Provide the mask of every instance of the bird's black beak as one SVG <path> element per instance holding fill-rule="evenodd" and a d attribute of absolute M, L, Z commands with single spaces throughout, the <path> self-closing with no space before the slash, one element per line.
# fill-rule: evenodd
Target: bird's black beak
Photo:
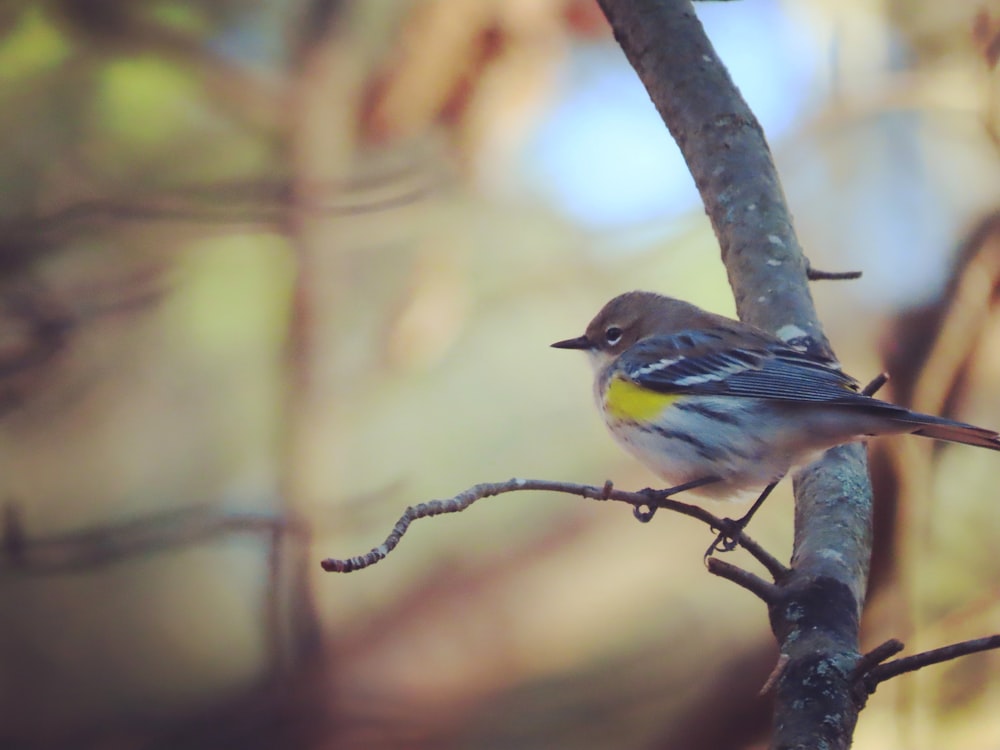
<path fill-rule="evenodd" d="M 554 348 L 566 349 L 589 350 L 593 348 L 593 343 L 588 339 L 586 335 L 583 335 L 575 338 L 559 341 L 550 345 Z"/>

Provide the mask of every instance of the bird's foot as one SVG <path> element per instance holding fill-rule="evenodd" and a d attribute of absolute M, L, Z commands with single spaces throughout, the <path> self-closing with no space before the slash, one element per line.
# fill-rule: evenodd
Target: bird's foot
<path fill-rule="evenodd" d="M 718 528 L 712 527 L 712 531 L 717 531 L 718 535 L 708 548 L 704 554 L 704 559 L 710 557 L 717 552 L 731 552 L 739 545 L 738 538 L 742 533 L 748 519 L 744 518 L 737 520 L 726 518 L 721 520 Z"/>
<path fill-rule="evenodd" d="M 657 502 L 666 497 L 665 491 L 648 487 L 636 493 L 649 499 L 649 503 L 644 505 L 637 505 L 633 507 L 633 515 L 640 523 L 649 523 L 654 516 L 658 508 Z"/>

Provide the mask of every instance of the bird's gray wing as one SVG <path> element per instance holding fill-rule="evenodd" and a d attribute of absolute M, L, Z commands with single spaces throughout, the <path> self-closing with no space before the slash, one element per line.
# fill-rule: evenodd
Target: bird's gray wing
<path fill-rule="evenodd" d="M 660 392 L 699 395 L 724 395 L 775 399 L 792 402 L 820 402 L 858 405 L 875 401 L 858 393 L 858 382 L 840 370 L 836 363 L 803 352 L 776 339 L 736 337 L 725 332 L 699 331 L 683 331 L 677 333 L 646 338 L 621 355 L 616 368 L 623 376 L 643 387 Z"/>

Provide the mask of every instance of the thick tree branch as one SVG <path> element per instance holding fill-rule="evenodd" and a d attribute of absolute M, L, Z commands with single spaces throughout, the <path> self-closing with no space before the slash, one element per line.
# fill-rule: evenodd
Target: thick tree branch
<path fill-rule="evenodd" d="M 807 284 L 807 268 L 762 128 L 742 98 L 706 36 L 688 0 L 599 0 L 617 39 L 682 152 L 697 185 L 719 242 L 740 317 L 788 340 L 794 339 L 818 353 L 832 355 L 818 320 Z M 792 573 L 783 581 L 778 602 L 770 607 L 772 626 L 788 662 L 777 681 L 773 747 L 849 747 L 857 716 L 848 676 L 858 657 L 858 622 L 866 584 L 871 541 L 871 499 L 863 447 L 840 447 L 799 474 L 796 484 L 796 531 Z"/>

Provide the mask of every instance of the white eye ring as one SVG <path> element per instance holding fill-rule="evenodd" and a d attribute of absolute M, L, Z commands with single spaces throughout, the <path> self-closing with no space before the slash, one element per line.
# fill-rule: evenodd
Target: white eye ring
<path fill-rule="evenodd" d="M 608 345 L 613 346 L 620 342 L 623 334 L 622 329 L 617 326 L 609 326 L 605 332 L 605 338 Z"/>

